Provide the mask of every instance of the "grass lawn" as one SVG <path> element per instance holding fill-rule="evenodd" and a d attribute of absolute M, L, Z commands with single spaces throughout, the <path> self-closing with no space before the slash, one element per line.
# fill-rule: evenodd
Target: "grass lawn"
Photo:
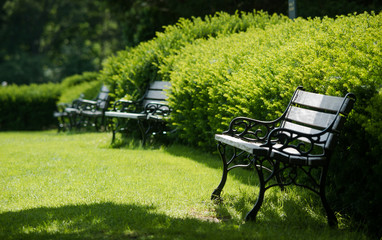
<path fill-rule="evenodd" d="M 221 164 L 218 156 L 205 153 L 194 149 L 179 145 L 156 148 L 147 148 L 133 147 L 117 149 L 110 148 L 111 133 L 58 134 L 52 130 L 42 132 L 0 132 L 0 239 L 273 239 L 368 239 L 364 234 L 350 230 L 344 219 L 340 218 L 340 229 L 327 228 L 325 215 L 318 198 L 302 189 L 291 188 L 283 193 L 276 187 L 267 192 L 256 223 L 243 222 L 244 215 L 253 206 L 257 192 L 255 172 L 246 170 L 236 169 L 230 173 L 223 197 L 224 201 L 218 205 L 210 201 L 210 194 L 219 183 L 221 175 Z"/>

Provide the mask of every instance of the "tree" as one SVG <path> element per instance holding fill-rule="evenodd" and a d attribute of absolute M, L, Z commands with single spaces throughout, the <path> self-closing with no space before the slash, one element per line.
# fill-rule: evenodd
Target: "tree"
<path fill-rule="evenodd" d="M 117 42 L 119 32 L 117 23 L 112 19 L 110 11 L 104 1 L 85 0 L 81 1 L 63 0 L 6 0 L 2 6 L 0 33 L 1 39 L 0 62 L 1 80 L 16 84 L 37 82 L 60 81 L 63 77 L 86 71 L 92 71 L 100 69 L 102 60 L 113 52 L 123 47 Z"/>

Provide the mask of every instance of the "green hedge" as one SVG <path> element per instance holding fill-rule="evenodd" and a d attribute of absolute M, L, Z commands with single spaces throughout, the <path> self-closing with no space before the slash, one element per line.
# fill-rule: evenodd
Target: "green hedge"
<path fill-rule="evenodd" d="M 82 97 L 85 99 L 93 99 L 98 95 L 101 83 L 98 78 L 99 74 L 98 72 L 84 72 L 84 73 L 71 76 L 64 79 L 61 84 L 62 88 L 62 92 L 60 97 L 57 103 L 70 103 L 74 100 L 80 98 L 78 97 Z"/>
<path fill-rule="evenodd" d="M 382 99 L 381 95 L 382 85 L 382 14 L 365 14 L 342 16 L 335 18 L 298 19 L 274 25 L 270 25 L 263 29 L 256 28 L 250 29 L 246 32 L 220 37 L 216 39 L 198 40 L 182 49 L 180 53 L 171 57 L 168 61 L 171 70 L 168 74 L 173 86 L 170 102 L 174 110 L 172 117 L 172 124 L 177 127 L 179 136 L 184 142 L 210 150 L 214 148 L 214 134 L 226 130 L 231 119 L 241 115 L 266 120 L 273 119 L 282 113 L 296 87 L 302 85 L 308 90 L 332 95 L 343 96 L 348 92 L 353 92 L 357 97 L 356 105 L 350 117 L 333 161 L 330 179 L 332 187 L 331 198 L 336 210 L 355 218 L 368 226 L 372 232 L 381 234 L 378 223 L 382 222 L 381 216 L 372 212 L 382 212 L 380 205 L 382 198 L 380 188 L 382 181 L 381 145 L 382 133 Z"/>
<path fill-rule="evenodd" d="M 231 15 L 222 12 L 217 13 L 213 16 L 207 16 L 203 19 L 199 18 L 185 19 L 180 19 L 177 24 L 165 27 L 163 33 L 157 33 L 154 39 L 140 44 L 136 47 L 119 52 L 105 61 L 103 69 L 100 76 L 101 80 L 111 86 L 112 94 L 117 98 L 133 98 L 143 94 L 149 82 L 167 78 L 168 69 L 158 70 L 162 67 L 170 65 L 165 62 L 168 56 L 176 55 L 184 46 L 194 42 L 197 39 L 205 39 L 212 38 L 217 36 L 226 35 L 247 30 L 249 28 L 264 28 L 269 25 L 287 21 L 286 17 L 275 15 L 270 16 L 267 13 L 254 11 L 253 13 L 238 13 Z"/>
<path fill-rule="evenodd" d="M 48 128 L 54 126 L 55 120 L 53 117 L 53 112 L 56 108 L 56 103 L 61 93 L 61 89 L 59 85 L 50 83 L 52 84 L 45 84 L 39 85 L 33 84 L 29 86 L 19 86 L 13 85 L 4 87 L 0 87 L 0 131 L 9 130 L 39 130 Z"/>
<path fill-rule="evenodd" d="M 91 99 L 95 98 L 99 91 L 101 83 L 97 78 L 99 73 L 93 72 L 86 72 L 80 75 L 75 75 L 65 78 L 61 84 L 44 84 L 38 85 L 36 84 L 19 86 L 15 85 L 0 87 L 0 131 L 9 130 L 40 130 L 55 127 L 57 119 L 53 118 L 53 112 L 57 110 L 56 103 L 70 103 L 82 94 L 84 98 Z"/>
<path fill-rule="evenodd" d="M 268 119 L 274 118 L 282 112 L 295 88 L 300 85 L 308 89 L 331 95 L 342 95 L 348 92 L 353 92 L 358 96 L 355 119 L 362 128 L 372 134 L 381 134 L 367 128 L 370 121 L 365 122 L 365 118 L 375 111 L 368 103 L 372 97 L 378 93 L 381 87 L 381 29 L 381 15 L 364 14 L 356 16 L 307 20 L 299 19 L 289 22 L 271 26 L 266 29 L 252 29 L 247 32 L 209 40 L 200 40 L 182 50 L 180 54 L 172 57 L 171 64 L 170 79 L 174 85 L 171 103 L 176 111 L 173 115 L 173 122 L 179 129 L 182 137 L 192 144 L 202 146 L 212 146 L 214 132 L 224 130 L 233 116 L 244 115 L 257 118 Z"/>

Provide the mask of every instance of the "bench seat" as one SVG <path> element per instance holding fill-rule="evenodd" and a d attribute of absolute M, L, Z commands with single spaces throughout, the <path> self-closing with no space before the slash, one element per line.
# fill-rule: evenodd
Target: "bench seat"
<path fill-rule="evenodd" d="M 271 150 L 268 146 L 263 146 L 266 142 L 252 142 L 246 141 L 242 139 L 234 137 L 228 135 L 216 134 L 215 136 L 215 140 L 220 142 L 237 148 L 247 152 L 251 154 L 256 154 L 259 156 L 268 156 L 268 155 L 272 158 L 276 158 L 283 162 L 288 163 L 299 165 L 312 165 L 318 166 L 326 164 L 326 160 L 327 160 L 325 156 L 313 156 L 315 155 L 307 156 L 302 156 L 296 149 L 292 148 L 285 149 L 282 151 L 277 150 L 282 147 L 282 144 L 275 144 Z"/>
<path fill-rule="evenodd" d="M 141 119 L 146 117 L 148 115 L 144 113 L 134 113 L 120 112 L 112 111 L 108 111 L 104 113 L 106 117 L 117 118 L 135 119 Z"/>

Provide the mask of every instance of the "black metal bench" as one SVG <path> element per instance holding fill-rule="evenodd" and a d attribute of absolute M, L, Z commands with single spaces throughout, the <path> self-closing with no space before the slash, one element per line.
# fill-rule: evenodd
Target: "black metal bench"
<path fill-rule="evenodd" d="M 259 195 L 253 208 L 246 216 L 246 220 L 255 220 L 264 198 L 265 191 L 274 186 L 282 187 L 293 184 L 304 187 L 319 195 L 327 215 L 328 222 L 331 227 L 337 225 L 337 220 L 327 201 L 325 191 L 326 178 L 330 159 L 346 117 L 351 110 L 355 101 L 355 96 L 350 93 L 343 97 L 328 96 L 304 91 L 302 87 L 298 87 L 295 92 L 288 106 L 282 116 L 273 121 L 261 121 L 244 117 L 238 117 L 233 119 L 230 124 L 229 129 L 221 134 L 216 134 L 215 138 L 218 142 L 218 148 L 223 164 L 223 173 L 221 181 L 217 188 L 213 191 L 211 198 L 218 199 L 226 182 L 228 171 L 238 167 L 249 168 L 254 167 L 259 177 Z"/>
<path fill-rule="evenodd" d="M 55 114 L 53 115 L 59 119 L 59 130 L 65 126 L 70 130 L 73 128 L 77 128 L 78 129 L 88 127 L 95 127 L 96 130 L 98 130 L 103 126 L 105 126 L 105 120 L 104 114 L 108 106 L 110 98 L 109 95 L 109 90 L 106 85 L 102 85 L 99 92 L 97 96 L 94 100 L 83 99 L 81 98 L 74 100 L 70 106 L 66 106 L 62 111 L 53 113 Z"/>
<path fill-rule="evenodd" d="M 171 86 L 170 82 L 160 81 L 153 81 L 149 86 L 143 97 L 135 101 L 121 99 L 115 102 L 112 111 L 105 112 L 105 116 L 111 120 L 110 124 L 112 127 L 112 142 L 115 141 L 116 132 L 126 132 L 129 130 L 127 124 L 129 120 L 136 120 L 140 130 L 143 144 L 144 144 L 149 134 L 165 133 L 165 119 L 169 117 L 171 110 L 167 101 L 167 94 L 166 92 Z"/>

